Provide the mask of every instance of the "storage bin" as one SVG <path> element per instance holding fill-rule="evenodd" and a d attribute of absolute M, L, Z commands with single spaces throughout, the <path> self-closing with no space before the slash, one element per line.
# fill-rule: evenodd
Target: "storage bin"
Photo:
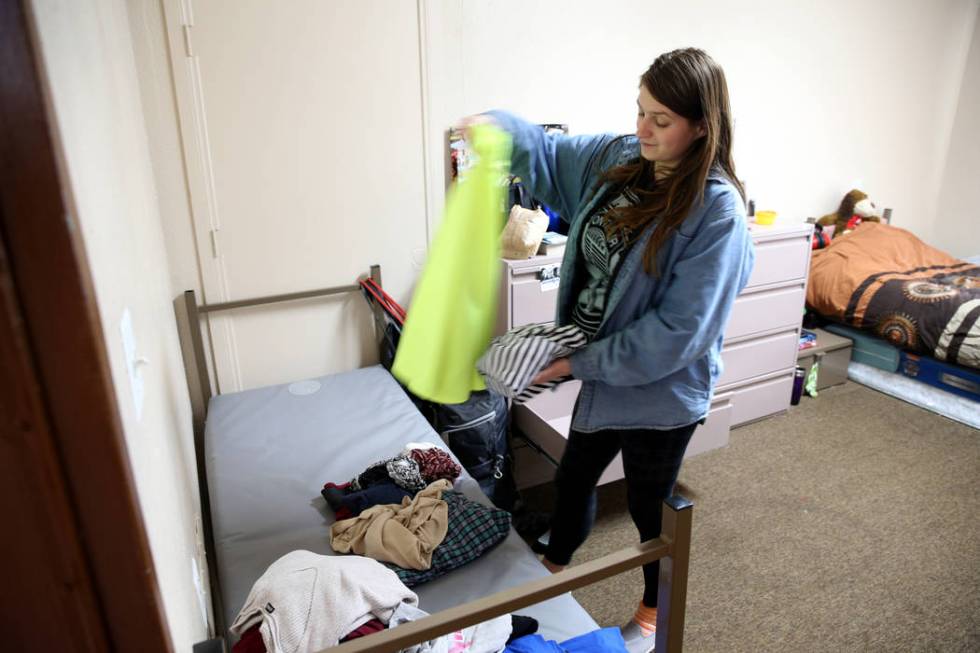
<path fill-rule="evenodd" d="M 836 324 L 828 324 L 824 330 L 849 339 L 853 341 L 851 356 L 851 360 L 869 365 L 890 372 L 895 372 L 899 369 L 900 350 L 889 343 L 869 333 L 860 331 L 854 328 Z"/>
<path fill-rule="evenodd" d="M 797 365 L 804 368 L 808 376 L 813 363 L 819 360 L 820 364 L 818 372 L 817 385 L 818 390 L 844 383 L 847 379 L 847 368 L 852 356 L 852 343 L 851 339 L 831 333 L 822 329 L 813 329 L 817 336 L 816 345 L 810 348 L 798 352 Z"/>
<path fill-rule="evenodd" d="M 963 367 L 929 357 L 902 352 L 900 362 L 899 370 L 902 374 L 938 388 L 969 399 L 980 402 L 980 371 Z"/>

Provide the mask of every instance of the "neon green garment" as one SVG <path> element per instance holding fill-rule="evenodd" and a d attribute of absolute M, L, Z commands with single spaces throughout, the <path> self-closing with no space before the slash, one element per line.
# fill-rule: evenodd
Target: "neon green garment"
<path fill-rule="evenodd" d="M 505 190 L 502 180 L 510 166 L 511 137 L 498 128 L 488 125 L 477 125 L 470 129 L 471 145 L 477 156 L 477 162 L 460 182 L 449 190 L 443 220 L 432 246 L 408 311 L 392 369 L 392 374 L 417 396 L 440 403 L 463 403 L 472 392 L 486 387 L 474 364 L 488 347 L 494 328 L 499 294 L 500 252 L 499 238 L 503 227 Z"/>
<path fill-rule="evenodd" d="M 818 392 L 817 387 L 820 361 L 819 359 L 815 359 L 808 373 L 805 383 L 805 390 L 808 395 L 812 397 L 818 397 Z"/>

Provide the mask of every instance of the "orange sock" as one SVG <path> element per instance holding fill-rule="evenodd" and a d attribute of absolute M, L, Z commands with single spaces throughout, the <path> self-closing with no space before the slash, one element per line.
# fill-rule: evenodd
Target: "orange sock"
<path fill-rule="evenodd" d="M 645 638 L 656 633 L 657 612 L 657 608 L 644 605 L 641 601 L 633 618 L 634 621 L 641 629 Z"/>

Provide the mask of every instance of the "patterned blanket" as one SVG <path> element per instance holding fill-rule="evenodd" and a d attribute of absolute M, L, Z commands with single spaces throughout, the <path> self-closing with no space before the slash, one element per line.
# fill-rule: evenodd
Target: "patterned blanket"
<path fill-rule="evenodd" d="M 836 322 L 872 331 L 900 348 L 969 367 L 980 368 L 980 266 L 960 260 L 927 245 L 906 230 L 879 223 L 864 223 L 851 233 L 833 240 L 829 247 L 813 252 L 807 294 L 807 304 L 820 314 Z"/>

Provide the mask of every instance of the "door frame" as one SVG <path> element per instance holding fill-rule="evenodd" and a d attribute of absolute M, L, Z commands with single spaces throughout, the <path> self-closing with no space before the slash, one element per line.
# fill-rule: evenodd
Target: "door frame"
<path fill-rule="evenodd" d="M 130 465 L 90 272 L 80 235 L 31 13 L 26 0 L 0 2 L 0 201 L 0 404 L 2 408 L 0 504 L 15 521 L 0 542 L 5 579 L 0 608 L 5 616 L 5 642 L 21 650 L 110 650 L 171 651 L 172 644 Z"/>

